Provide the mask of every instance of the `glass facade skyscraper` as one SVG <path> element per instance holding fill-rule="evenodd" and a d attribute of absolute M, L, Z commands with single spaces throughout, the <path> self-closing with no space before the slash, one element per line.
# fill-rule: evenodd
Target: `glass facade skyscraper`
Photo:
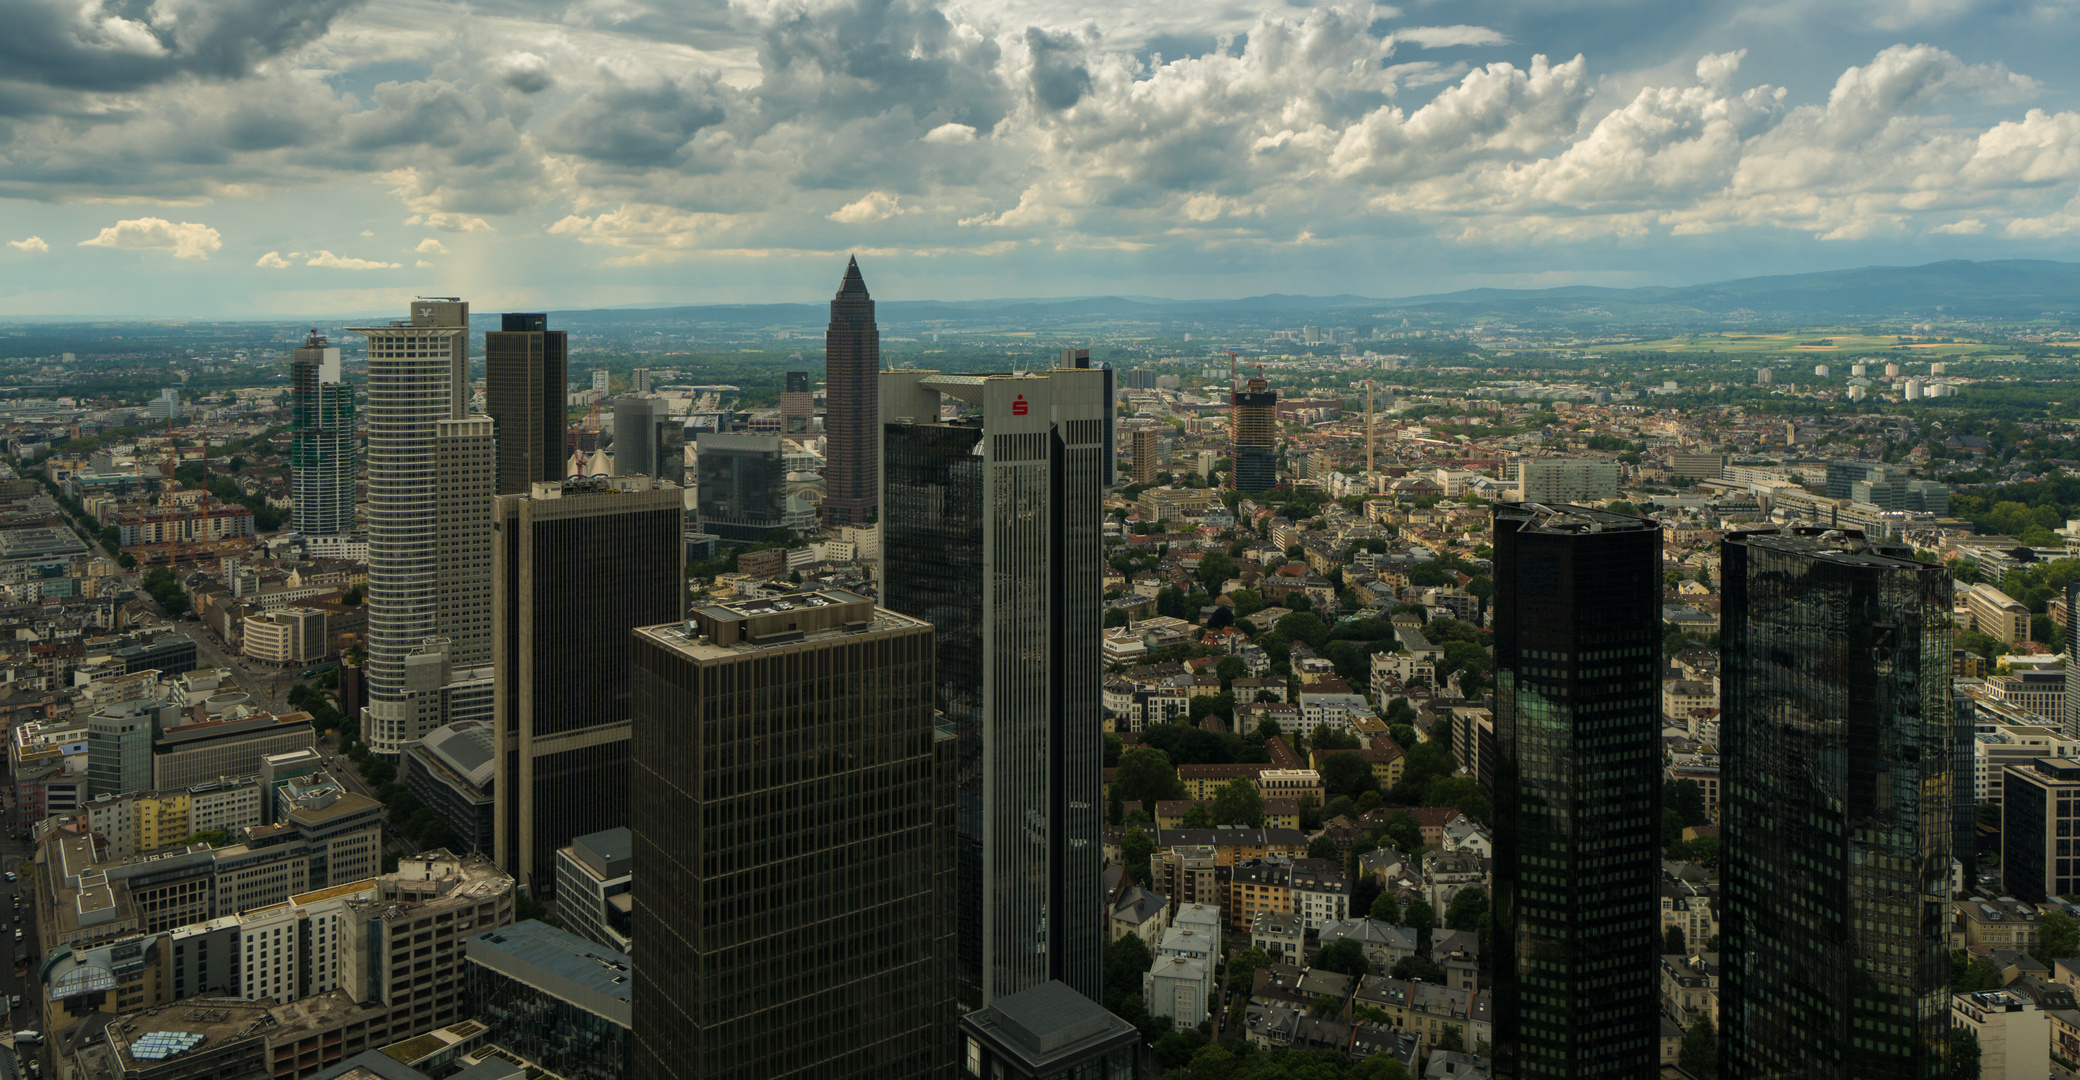
<path fill-rule="evenodd" d="M 1098 894 L 1101 851 L 1101 498 L 1109 464 L 1105 459 L 1106 371 L 1081 367 L 1017 375 L 954 375 L 915 370 L 883 372 L 882 596 L 885 606 L 930 622 L 937 632 L 937 704 L 956 733 L 957 974 L 964 1006 L 977 1007 L 1055 979 L 1093 1000 L 1099 996 L 1101 933 L 1090 907 Z M 946 397 L 961 403 L 960 419 L 940 419 Z"/>
<path fill-rule="evenodd" d="M 631 630 L 682 617 L 685 601 L 682 491 L 644 476 L 537 483 L 533 495 L 497 497 L 493 570 L 496 751 L 494 845 L 496 862 L 545 904 L 555 895 L 556 851 L 580 836 L 629 824 Z"/>
<path fill-rule="evenodd" d="M 1231 474 L 1235 489 L 1245 492 L 1266 491 L 1276 485 L 1277 392 L 1269 388 L 1267 380 L 1260 373 L 1247 381 L 1245 389 L 1232 392 L 1231 423 Z"/>
<path fill-rule="evenodd" d="M 314 331 L 291 356 L 291 462 L 294 528 L 307 537 L 344 535 L 354 532 L 357 461 L 353 389 L 342 378 L 340 350 Z"/>
<path fill-rule="evenodd" d="M 1494 998 L 1497 1075 L 1519 1080 L 1651 1077 L 1659 1063 L 1659 999 L 1661 528 L 1652 521 L 1577 507 L 1516 503 L 1495 509 L 1495 782 L 1494 921 L 1499 947 Z"/>
<path fill-rule="evenodd" d="M 686 622 L 643 628 L 634 633 L 633 926 L 634 1080 L 941 1080 L 952 1073 L 956 1044 L 945 851 L 952 764 L 934 716 L 932 627 L 849 593 L 829 590 L 777 599 L 696 605 Z M 1096 924 L 1088 904 L 1076 914 Z"/>
<path fill-rule="evenodd" d="M 568 388 L 567 333 L 547 330 L 545 313 L 504 313 L 500 330 L 485 333 L 485 409 L 498 425 L 497 495 L 526 494 L 534 482 L 559 480 L 564 476 Z"/>
<path fill-rule="evenodd" d="M 1801 528 L 1734 533 L 1723 541 L 1722 736 L 1724 875 L 1721 921 L 1721 1075 L 1752 1080 L 1924 1080 L 1941 1076 L 1950 1015 L 1948 927 L 1955 725 L 1950 684 L 1952 584 L 1943 567 L 1914 561 L 1906 548 L 1870 544 L 1856 531 Z"/>

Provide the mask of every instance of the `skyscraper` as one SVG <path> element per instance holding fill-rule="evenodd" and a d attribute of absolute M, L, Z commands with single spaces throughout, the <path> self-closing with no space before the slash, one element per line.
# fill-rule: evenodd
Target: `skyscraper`
<path fill-rule="evenodd" d="M 1159 451 L 1159 433 L 1153 424 L 1135 428 L 1133 432 L 1131 478 L 1135 484 L 1152 483 L 1160 470 Z"/>
<path fill-rule="evenodd" d="M 701 530 L 737 543 L 759 543 L 771 530 L 788 527 L 786 477 L 781 437 L 730 433 L 703 433 L 697 437 L 698 459 L 697 509 Z"/>
<path fill-rule="evenodd" d="M 636 394 L 625 394 L 615 399 L 613 415 L 614 429 L 614 467 L 616 475 L 644 475 L 678 485 L 684 481 L 684 425 L 671 415 L 668 399 Z"/>
<path fill-rule="evenodd" d="M 1233 392 L 1231 414 L 1231 476 L 1236 490 L 1247 492 L 1268 490 L 1276 486 L 1276 420 L 1277 396 L 1260 372 L 1248 380 L 1245 389 Z"/>
<path fill-rule="evenodd" d="M 1656 522 L 1572 506 L 1499 505 L 1495 512 L 1495 786 L 1494 919 L 1499 954 L 1494 995 L 1497 1073 L 1518 1080 L 1603 1077 L 1636 1080 L 1654 1075 L 1659 1059 L 1659 909 L 1661 530 Z"/>
<path fill-rule="evenodd" d="M 1734 533 L 1723 541 L 1722 893 L 1721 1076 L 1829 1080 L 1939 1078 L 1950 1012 L 1948 931 L 1954 726 L 1949 682 L 1951 585 L 1944 568 L 1913 561 L 1909 549 L 1871 544 L 1858 532 L 1802 528 Z"/>
<path fill-rule="evenodd" d="M 412 301 L 410 317 L 384 326 L 349 328 L 368 339 L 367 464 L 369 560 L 367 606 L 368 629 L 367 704 L 362 730 L 375 753 L 396 755 L 406 741 L 418 737 L 413 710 L 405 695 L 404 658 L 437 633 L 437 567 L 439 556 L 436 451 L 438 421 L 461 417 L 467 398 L 468 304 L 456 298 L 423 298 Z"/>
<path fill-rule="evenodd" d="M 937 699 L 957 738 L 958 979 L 964 1004 L 974 1008 L 1056 978 L 1088 997 L 1099 997 L 1100 932 L 1088 910 L 1098 889 L 1101 831 L 1101 495 L 1105 475 L 1105 371 L 1084 368 L 1011 375 L 950 375 L 910 369 L 880 376 L 885 452 L 882 486 L 882 598 L 887 607 L 931 622 L 935 630 Z M 969 413 L 958 420 L 940 420 L 941 395 L 957 398 Z"/>
<path fill-rule="evenodd" d="M 504 313 L 500 330 L 485 334 L 485 411 L 497 422 L 498 450 L 497 494 L 526 494 L 533 482 L 562 479 L 565 465 L 566 404 L 568 392 L 567 333 L 547 330 L 545 313 Z"/>
<path fill-rule="evenodd" d="M 788 598 L 696 606 L 687 621 L 637 630 L 633 656 L 635 761 L 631 826 L 635 881 L 633 932 L 633 1077 L 637 1080 L 864 1080 L 950 1077 L 955 1051 L 945 831 L 950 823 L 951 740 L 934 731 L 932 628 L 847 592 L 827 591 Z M 1074 913 L 1091 924 L 1091 896 Z"/>
<path fill-rule="evenodd" d="M 831 306 L 831 317 L 826 336 L 826 439 L 827 443 L 826 494 L 822 511 L 825 526 L 866 524 L 876 510 L 879 481 L 879 410 L 878 405 L 879 335 L 873 302 L 853 257 Z"/>
<path fill-rule="evenodd" d="M 813 397 L 809 382 L 809 373 L 805 371 L 790 371 L 785 373 L 785 388 L 780 397 L 780 409 L 783 420 L 783 434 L 805 434 L 813 429 L 814 414 Z"/>
<path fill-rule="evenodd" d="M 340 350 L 313 330 L 302 347 L 291 355 L 291 462 L 294 528 L 305 536 L 341 536 L 354 532 L 357 467 L 353 388 L 342 380 Z"/>
<path fill-rule="evenodd" d="M 2065 589 L 2065 688 L 2061 724 L 2064 734 L 2070 738 L 2080 738 L 2080 660 L 2076 660 L 2080 653 L 2080 617 L 2080 580 L 2068 584 Z"/>
<path fill-rule="evenodd" d="M 493 566 L 496 755 L 494 861 L 545 903 L 554 896 L 555 852 L 578 836 L 629 824 L 630 631 L 681 617 L 684 603 L 681 489 L 642 476 L 538 482 L 528 495 L 498 496 Z"/>
<path fill-rule="evenodd" d="M 493 489 L 498 468 L 494 420 L 480 415 L 436 422 L 436 633 L 448 641 L 448 661 L 453 668 L 475 668 L 491 663 L 492 610 L 491 563 Z M 422 729 L 411 735 L 414 739 L 431 729 Z"/>

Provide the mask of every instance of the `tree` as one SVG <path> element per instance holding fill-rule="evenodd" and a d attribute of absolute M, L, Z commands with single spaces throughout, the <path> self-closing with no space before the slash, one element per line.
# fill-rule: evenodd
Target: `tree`
<path fill-rule="evenodd" d="M 1319 800 L 1310 793 L 1303 793 L 1296 799 L 1300 828 L 1304 831 L 1311 832 L 1320 828 L 1323 818 Z"/>
<path fill-rule="evenodd" d="M 1142 828 L 1127 828 L 1121 839 L 1122 860 L 1136 881 L 1150 882 L 1150 861 L 1155 851 L 1155 843 Z"/>
<path fill-rule="evenodd" d="M 1455 809 L 1474 821 L 1483 825 L 1488 824 L 1492 811 L 1489 797 L 1486 790 L 1477 780 L 1467 777 L 1446 776 L 1430 781 L 1423 801 L 1427 807 L 1447 807 Z"/>
<path fill-rule="evenodd" d="M 1110 791 L 1108 805 L 1108 820 L 1111 825 L 1117 826 L 1122 824 L 1124 819 L 1124 803 L 1115 784 Z"/>
<path fill-rule="evenodd" d="M 1358 753 L 1346 750 L 1333 753 L 1322 763 L 1321 776 L 1325 787 L 1332 796 L 1344 796 L 1356 799 L 1366 792 L 1376 790 L 1377 784 L 1370 764 Z"/>
<path fill-rule="evenodd" d="M 1398 925 L 1401 911 L 1399 902 L 1391 893 L 1383 892 L 1371 903 L 1369 916 L 1373 919 L 1389 925 Z"/>
<path fill-rule="evenodd" d="M 1682 1069 L 1701 1080 L 1716 1080 L 1718 1073 L 1718 1050 L 1716 1034 L 1709 1016 L 1701 1018 L 1684 1036 L 1678 1064 Z"/>
<path fill-rule="evenodd" d="M 1478 932 L 1483 918 L 1489 913 L 1490 903 L 1485 891 L 1478 887 L 1466 887 L 1457 892 L 1448 905 L 1445 920 L 1446 928 L 1457 931 Z"/>
<path fill-rule="evenodd" d="M 1194 801 L 1180 821 L 1181 828 L 1200 829 L 1213 828 L 1216 824 L 1213 813 L 1204 801 Z"/>
<path fill-rule="evenodd" d="M 1948 1080 L 1979 1080 L 1981 1073 L 1981 1048 L 1975 1032 L 1968 1027 L 1953 1026 L 1948 1029 Z"/>
<path fill-rule="evenodd" d="M 1208 1045 L 1208 1039 L 1195 1026 L 1169 1032 L 1156 1040 L 1153 1053 L 1158 1065 L 1166 1069 L 1184 1068 L 1198 1052 Z"/>
<path fill-rule="evenodd" d="M 1128 996 L 1141 993 L 1142 977 L 1152 966 L 1153 956 L 1144 940 L 1135 934 L 1128 933 L 1106 945 L 1103 960 L 1105 1005 L 1116 1011 Z"/>
<path fill-rule="evenodd" d="M 1233 1053 L 1220 1046 L 1206 1046 L 1193 1055 L 1189 1063 L 1189 1073 L 1193 1080 L 1229 1080 L 1237 1073 L 1237 1061 Z"/>
<path fill-rule="evenodd" d="M 1371 974 L 1370 963 L 1358 942 L 1350 939 L 1340 939 L 1321 949 L 1314 958 L 1315 967 L 1347 975 L 1356 978 Z"/>
<path fill-rule="evenodd" d="M 2037 946 L 2030 950 L 2030 955 L 2048 968 L 2053 967 L 2055 961 L 2080 955 L 2080 925 L 2072 917 L 2061 912 L 2053 912 L 2043 916 L 2039 923 Z"/>
<path fill-rule="evenodd" d="M 1412 1080 L 1405 1066 L 1390 1054 L 1380 1053 L 1365 1058 L 1353 1066 L 1349 1074 L 1351 1080 Z"/>
<path fill-rule="evenodd" d="M 1413 854 L 1422 850 L 1424 845 L 1420 823 L 1406 811 L 1399 811 L 1388 818 L 1378 832 L 1399 851 L 1405 854 Z"/>
<path fill-rule="evenodd" d="M 1123 753 L 1116 768 L 1113 785 L 1124 801 L 1138 803 L 1152 816 L 1157 801 L 1180 799 L 1185 796 L 1185 790 L 1167 753 L 1158 749 L 1138 748 Z"/>
<path fill-rule="evenodd" d="M 1681 816 L 1684 825 L 1688 827 L 1702 826 L 1709 823 L 1703 789 L 1696 781 L 1685 779 L 1669 784 L 1665 789 L 1665 805 L 1676 810 Z"/>
<path fill-rule="evenodd" d="M 1444 973 L 1438 965 L 1426 957 L 1411 954 L 1397 961 L 1390 973 L 1392 978 L 1404 980 L 1419 980 L 1435 983 L 1444 982 Z"/>
<path fill-rule="evenodd" d="M 1215 596 L 1220 596 L 1226 583 L 1237 576 L 1238 568 L 1233 559 L 1220 552 L 1208 552 L 1201 557 L 1196 576 L 1206 593 Z"/>
<path fill-rule="evenodd" d="M 1416 929 L 1419 946 L 1425 949 L 1429 947 L 1432 931 L 1437 923 L 1434 910 L 1427 900 L 1419 896 L 1411 900 L 1402 914 L 1403 924 Z"/>
<path fill-rule="evenodd" d="M 1664 939 L 1662 952 L 1666 955 L 1687 955 L 1685 936 L 1680 926 L 1671 925 L 1667 929 Z"/>
<path fill-rule="evenodd" d="M 1329 837 L 1323 836 L 1310 840 L 1307 851 L 1307 857 L 1311 859 L 1333 860 L 1338 858 L 1341 852 L 1336 842 Z"/>

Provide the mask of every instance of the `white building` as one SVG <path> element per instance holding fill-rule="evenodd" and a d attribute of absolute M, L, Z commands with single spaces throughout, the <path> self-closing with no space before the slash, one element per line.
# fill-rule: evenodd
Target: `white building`
<path fill-rule="evenodd" d="M 405 694 L 405 658 L 428 639 L 437 636 L 438 538 L 436 446 L 440 421 L 464 417 L 468 391 L 468 303 L 449 298 L 413 300 L 409 318 L 381 326 L 349 328 L 368 339 L 366 478 L 369 555 L 367 604 L 369 701 L 361 729 L 375 751 L 391 756 L 424 731 L 414 730 L 413 709 Z"/>
<path fill-rule="evenodd" d="M 1618 495 L 1621 467 L 1616 461 L 1552 458 L 1528 458 L 1516 463 L 1519 497 L 1526 502 L 1553 504 L 1584 503 L 1614 498 Z"/>
<path fill-rule="evenodd" d="M 1980 1048 L 1980 1080 L 2032 1080 L 2039 1075 L 2057 1075 L 2049 1072 L 2050 1018 L 2035 1001 L 2004 989 L 1955 994 L 1952 999 L 1952 1025 L 1973 1030 Z"/>

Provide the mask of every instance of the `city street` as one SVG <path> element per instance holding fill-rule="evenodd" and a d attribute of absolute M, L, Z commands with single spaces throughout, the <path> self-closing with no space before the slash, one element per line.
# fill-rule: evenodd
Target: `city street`
<path fill-rule="evenodd" d="M 284 694 L 297 680 L 298 671 L 274 671 L 266 669 L 264 665 L 250 665 L 243 658 L 228 653 L 210 631 L 198 621 L 180 620 L 173 623 L 176 630 L 197 644 L 198 666 L 207 665 L 228 671 L 241 690 L 249 695 L 254 708 L 273 713 L 289 711 Z"/>

